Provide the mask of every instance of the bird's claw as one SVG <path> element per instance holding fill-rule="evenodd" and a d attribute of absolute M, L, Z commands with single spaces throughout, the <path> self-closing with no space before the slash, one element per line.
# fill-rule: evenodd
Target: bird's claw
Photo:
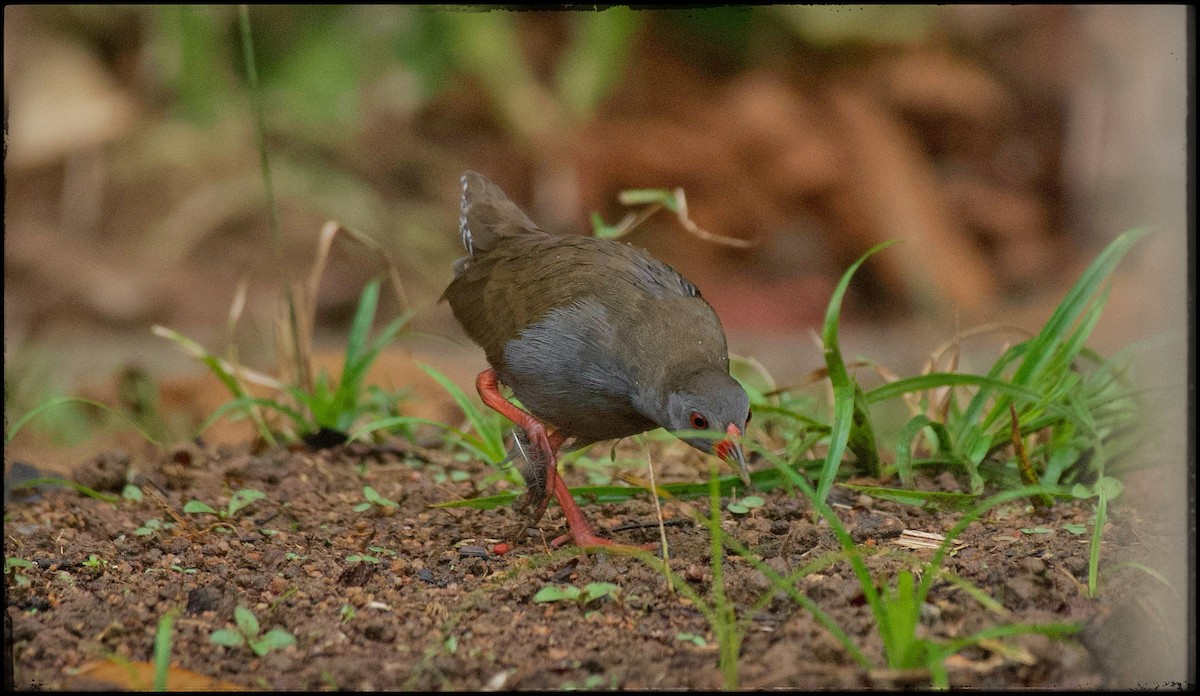
<path fill-rule="evenodd" d="M 551 548 L 557 548 L 573 541 L 575 545 L 585 550 L 602 550 L 607 552 L 626 553 L 631 554 L 646 551 L 652 551 L 661 556 L 661 545 L 657 542 L 642 544 L 627 544 L 615 541 L 590 533 L 576 535 L 569 532 L 555 538 L 550 543 Z"/>

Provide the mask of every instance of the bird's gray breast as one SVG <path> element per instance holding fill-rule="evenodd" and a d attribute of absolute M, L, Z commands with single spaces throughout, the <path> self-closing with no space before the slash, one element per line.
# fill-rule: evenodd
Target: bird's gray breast
<path fill-rule="evenodd" d="M 658 426 L 637 411 L 632 404 L 636 375 L 622 359 L 619 352 L 621 338 L 605 307 L 593 298 L 581 298 L 567 305 L 555 308 L 526 328 L 504 346 L 504 366 L 499 375 L 531 414 L 580 439 L 596 441 L 629 436 Z"/>

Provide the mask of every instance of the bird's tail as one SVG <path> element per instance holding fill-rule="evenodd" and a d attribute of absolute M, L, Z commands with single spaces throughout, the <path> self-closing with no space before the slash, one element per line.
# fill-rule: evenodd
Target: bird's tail
<path fill-rule="evenodd" d="M 539 448 L 533 447 L 524 431 L 519 428 L 512 429 L 513 442 L 507 455 L 500 465 L 512 463 L 522 475 L 527 487 L 527 493 L 517 504 L 518 509 L 531 508 L 530 512 L 535 524 L 544 513 L 549 492 L 547 488 L 547 463 L 543 458 Z"/>
<path fill-rule="evenodd" d="M 456 274 L 478 254 L 486 252 L 493 248 L 504 238 L 524 234 L 544 234 L 520 208 L 510 200 L 501 188 L 479 173 L 467 170 L 461 177 L 462 189 L 460 224 L 463 245 L 468 254 L 455 263 Z"/>

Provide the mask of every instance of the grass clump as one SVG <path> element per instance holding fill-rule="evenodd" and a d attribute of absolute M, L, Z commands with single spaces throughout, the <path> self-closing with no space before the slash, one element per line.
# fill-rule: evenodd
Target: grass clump
<path fill-rule="evenodd" d="M 865 391 L 852 375 L 837 343 L 841 302 L 853 274 L 868 257 L 889 245 L 873 247 L 844 274 L 830 301 L 822 334 L 826 371 L 833 393 L 833 417 L 828 425 L 803 414 L 790 390 L 776 390 L 768 376 L 758 382 L 743 375 L 761 434 L 791 440 L 781 455 L 755 442 L 746 448 L 768 460 L 787 486 L 801 492 L 835 533 L 843 552 L 782 576 L 720 528 L 720 490 L 715 464 L 709 480 L 710 515 L 704 522 L 711 536 L 712 594 L 708 601 L 674 575 L 665 563 L 647 554 L 638 555 L 694 603 L 712 626 L 726 688 L 738 688 L 738 656 L 750 619 L 778 592 L 810 612 L 864 669 L 924 670 L 935 688 L 949 688 L 946 660 L 964 649 L 988 640 L 1031 632 L 1061 638 L 1080 630 L 1072 623 L 1007 623 L 952 638 L 929 637 L 921 628 L 921 613 L 935 579 L 945 579 L 991 610 L 1004 614 L 1002 606 L 980 589 L 940 568 L 958 535 L 993 507 L 1025 498 L 1044 506 L 1060 499 L 1097 497 L 1089 560 L 1089 594 L 1095 593 L 1099 549 L 1108 501 L 1120 492 L 1120 481 L 1111 475 L 1114 455 L 1130 453 L 1136 444 L 1137 403 L 1122 359 L 1105 360 L 1084 346 L 1108 298 L 1104 283 L 1122 257 L 1147 230 L 1133 230 L 1120 236 L 1090 265 L 1037 334 L 1005 350 L 984 376 L 934 370 Z M 861 473 L 879 480 L 897 475 L 903 487 L 852 486 L 869 494 L 906 503 L 966 511 L 945 535 L 930 560 L 883 580 L 872 577 L 857 546 L 826 501 L 848 452 Z M 797 578 L 842 558 L 849 562 L 869 607 L 884 649 L 884 663 L 877 665 L 796 586 Z M 724 592 L 723 564 L 727 550 L 741 556 L 768 579 L 772 588 L 740 615 Z M 888 400 L 903 399 L 912 412 L 889 449 L 897 454 L 891 465 L 881 455 L 874 409 Z M 963 494 L 915 491 L 913 473 L 915 466 L 948 469 L 967 477 L 970 491 Z M 804 475 L 804 455 L 824 444 L 815 487 Z M 727 506 L 735 515 L 749 512 L 744 498 Z M 1001 492 L 982 500 L 986 484 L 999 488 Z"/>
<path fill-rule="evenodd" d="M 1012 623 L 986 628 L 969 635 L 951 640 L 943 640 L 921 635 L 921 608 L 925 604 L 934 580 L 943 577 L 941 565 L 959 535 L 973 522 L 998 505 L 1038 494 L 1046 489 L 1040 485 L 1000 492 L 970 510 L 947 532 L 931 559 L 918 568 L 916 574 L 908 570 L 899 571 L 893 583 L 881 583 L 881 590 L 862 560 L 862 553 L 832 510 L 802 478 L 796 477 L 794 481 L 828 522 L 851 565 L 875 620 L 875 625 L 883 644 L 887 668 L 900 670 L 919 669 L 929 671 L 932 687 L 943 689 L 950 687 L 944 663 L 949 657 L 984 640 L 1027 633 L 1038 633 L 1056 638 L 1073 634 L 1081 628 L 1078 624 L 1057 622 L 1041 624 Z M 975 588 L 967 593 L 990 607 L 996 606 L 996 602 Z M 958 578 L 956 585 L 966 582 Z"/>
<path fill-rule="evenodd" d="M 984 375 L 956 372 L 959 341 L 984 330 L 961 335 L 939 353 L 952 352 L 950 369 L 935 371 L 933 358 L 923 375 L 899 379 L 887 373 L 888 384 L 865 391 L 842 356 L 838 338 L 841 304 L 851 278 L 865 260 L 891 243 L 876 245 L 846 271 L 831 297 L 822 332 L 825 368 L 833 396 L 833 415 L 828 425 L 793 408 L 798 398 L 785 390 L 766 393 L 750 389 L 754 412 L 764 415 L 761 434 L 782 433 L 790 442 L 781 459 L 788 463 L 820 444 L 826 449 L 817 477 L 817 499 L 825 501 L 849 453 L 859 473 L 876 479 L 899 478 L 901 489 L 874 488 L 870 494 L 916 504 L 967 506 L 980 500 L 987 485 L 1003 490 L 1040 484 L 1047 488 L 1037 501 L 1045 505 L 1050 499 L 1112 493 L 1112 464 L 1137 449 L 1137 397 L 1127 378 L 1128 353 L 1107 360 L 1084 346 L 1107 300 L 1106 279 L 1127 252 L 1148 230 L 1134 229 L 1120 236 L 1087 268 L 1038 333 L 1004 350 Z M 950 470 L 968 480 L 968 493 L 953 500 L 943 494 L 915 492 L 914 471 L 918 468 Z M 910 413 L 890 444 L 881 441 L 877 417 L 880 406 L 897 400 Z M 882 452 L 895 453 L 890 464 Z"/>

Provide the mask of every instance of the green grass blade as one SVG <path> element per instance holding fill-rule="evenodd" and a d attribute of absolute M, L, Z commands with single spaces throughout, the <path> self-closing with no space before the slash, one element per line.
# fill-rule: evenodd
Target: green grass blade
<path fill-rule="evenodd" d="M 348 337 L 344 365 L 344 372 L 348 372 L 365 348 L 370 330 L 375 317 L 381 280 L 374 279 L 367 283 L 361 294 Z"/>
<path fill-rule="evenodd" d="M 1087 585 L 1089 597 L 1096 597 L 1098 590 L 1098 583 L 1099 561 L 1102 533 L 1107 520 L 1108 487 L 1103 485 L 1096 485 L 1097 491 L 1099 495 L 1089 547 L 1088 570 L 1088 580 Z"/>
<path fill-rule="evenodd" d="M 867 603 L 876 619 L 882 636 L 890 631 L 890 624 L 877 589 L 859 553 L 858 548 L 850 535 L 834 512 L 803 477 L 785 466 L 778 469 L 785 475 L 793 485 L 799 488 L 815 507 L 819 517 L 825 518 L 838 540 L 839 544 L 845 553 L 858 580 Z"/>
<path fill-rule="evenodd" d="M 802 413 L 786 407 L 762 403 L 756 403 L 752 408 L 757 420 L 757 418 L 764 415 L 775 415 L 784 416 L 801 423 L 811 430 L 829 434 L 830 426 Z"/>
<path fill-rule="evenodd" d="M 409 309 L 386 326 L 372 342 L 365 352 L 363 358 L 367 365 L 371 364 L 381 351 L 393 342 L 398 334 L 411 320 L 415 315 L 415 311 Z"/>
<path fill-rule="evenodd" d="M 914 486 L 911 463 L 912 457 L 912 442 L 924 428 L 931 426 L 933 421 L 926 416 L 919 414 L 909 420 L 901 430 L 897 438 L 896 451 L 896 469 L 904 486 L 911 488 Z M 939 442 L 940 449 L 946 449 L 946 443 Z"/>
<path fill-rule="evenodd" d="M 365 285 L 360 297 L 348 336 L 342 371 L 331 404 L 335 419 L 343 413 L 354 414 L 362 379 L 369 364 L 368 360 L 362 359 L 366 349 L 369 333 L 375 317 L 381 280 L 375 279 Z M 325 423 L 332 427 L 334 423 Z"/>
<path fill-rule="evenodd" d="M 159 620 L 154 642 L 154 675 L 153 690 L 159 692 L 166 691 L 169 671 L 173 637 L 173 624 L 180 612 L 179 608 L 175 607 L 166 612 Z"/>
<path fill-rule="evenodd" d="M 1080 624 L 1060 622 L 1041 624 L 1032 624 L 1018 623 L 1001 625 L 981 630 L 966 637 L 953 640 L 938 651 L 940 662 L 951 656 L 962 650 L 983 640 L 1026 634 L 1039 634 L 1054 638 L 1061 638 L 1078 633 L 1081 628 Z"/>
<path fill-rule="evenodd" d="M 1090 302 L 1100 284 L 1107 278 L 1129 250 L 1141 237 L 1150 232 L 1150 228 L 1137 228 L 1119 235 L 1084 272 L 1062 301 L 1033 342 L 1029 356 L 1013 376 L 1013 381 L 1019 384 L 1027 384 L 1031 376 L 1037 374 L 1053 354 L 1052 347 L 1060 343 L 1061 339 Z"/>
<path fill-rule="evenodd" d="M 875 437 L 863 391 L 859 385 L 855 383 L 852 421 L 848 438 L 847 447 L 855 454 L 856 460 L 867 476 L 878 478 L 881 472 L 881 466 Z"/>
<path fill-rule="evenodd" d="M 353 440 L 360 439 L 370 433 L 382 430 L 389 430 L 393 427 L 405 425 L 427 425 L 452 434 L 458 439 L 458 443 L 468 449 L 472 454 L 489 463 L 493 463 L 491 449 L 480 439 L 443 422 L 422 418 L 411 415 L 396 415 L 368 422 L 351 430 L 349 438 Z"/>
<path fill-rule="evenodd" d="M 989 595 L 982 589 L 964 578 L 948 570 L 943 569 L 939 571 L 939 578 L 956 586 L 988 610 L 1002 617 L 1008 616 L 1011 612 L 1000 603 Z"/>
<path fill-rule="evenodd" d="M 210 370 L 234 396 L 244 396 L 245 394 L 240 385 L 231 373 L 223 367 L 219 359 L 214 356 L 201 345 L 189 338 L 171 329 L 156 325 L 152 330 L 157 334 L 174 342 L 186 352 L 201 360 Z"/>
<path fill-rule="evenodd" d="M 1097 321 L 1107 293 L 1102 291 L 1097 298 L 1097 291 L 1135 242 L 1149 232 L 1149 228 L 1138 228 L 1124 233 L 1111 243 L 1081 275 L 1036 336 L 1008 351 L 989 373 L 989 378 L 998 378 L 1003 368 L 1016 357 L 1022 358 L 1009 382 L 1042 391 L 1038 386 L 1056 365 L 1065 370 Z M 990 429 L 1007 411 L 1011 396 L 1001 392 L 993 402 L 986 418 L 977 420 L 993 394 L 989 389 L 981 389 L 974 397 L 956 432 L 956 440 L 967 458 L 978 465 L 990 448 L 992 436 Z"/>
<path fill-rule="evenodd" d="M 215 409 L 196 432 L 197 437 L 214 424 L 228 412 L 237 409 L 241 409 L 251 415 L 255 413 L 250 407 L 257 406 L 270 409 L 279 412 L 294 421 L 301 430 L 315 429 L 311 421 L 298 411 L 271 399 L 244 396 L 229 401 Z M 275 442 L 272 435 L 269 442 Z M 264 422 L 262 428 L 266 427 Z"/>
<path fill-rule="evenodd" d="M 896 242 L 888 241 L 876 245 L 866 252 L 843 274 L 830 299 L 825 316 L 822 338 L 824 356 L 834 393 L 834 415 L 831 427 L 829 448 L 816 493 L 819 501 L 824 502 L 835 478 L 850 436 L 854 418 L 856 385 L 849 374 L 841 354 L 838 338 L 841 305 L 851 278 L 864 261 L 875 253 Z"/>
<path fill-rule="evenodd" d="M 649 495 L 648 489 L 634 486 L 607 485 L 571 487 L 571 492 L 579 504 L 624 502 L 631 499 Z M 440 508 L 457 508 L 492 509 L 512 503 L 521 494 L 515 493 L 503 493 L 492 496 L 472 498 L 438 503 L 430 506 Z M 658 484 L 657 488 L 672 497 L 682 500 L 698 499 L 708 494 L 708 483 L 681 483 Z M 768 469 L 751 473 L 752 484 L 757 491 L 768 491 L 791 483 L 776 469 Z M 719 489 L 722 496 L 728 496 L 745 489 L 745 485 L 737 474 L 718 478 Z M 791 467 L 797 469 L 807 465 L 815 466 L 820 463 L 816 460 L 806 460 Z"/>
<path fill-rule="evenodd" d="M 418 364 L 419 367 L 433 378 L 449 393 L 468 419 L 479 436 L 479 441 L 482 450 L 488 454 L 489 463 L 495 464 L 504 459 L 507 453 L 503 443 L 503 436 L 499 425 L 485 417 L 479 408 L 459 387 L 437 370 L 424 364 Z"/>
<path fill-rule="evenodd" d="M 335 428 L 339 430 L 348 430 L 360 413 L 360 402 L 363 392 L 363 384 L 367 372 L 382 350 L 391 343 L 412 317 L 414 313 L 410 311 L 392 321 L 353 361 L 348 361 L 344 372 L 340 377 L 338 388 L 333 400 Z"/>
<path fill-rule="evenodd" d="M 151 329 L 155 334 L 173 341 L 186 352 L 201 360 L 235 398 L 249 398 L 248 394 L 230 371 L 226 369 L 220 360 L 195 341 L 173 330 L 157 325 Z M 260 414 L 250 409 L 247 413 L 263 438 L 268 443 L 274 445 L 275 441 L 269 429 Z"/>
<path fill-rule="evenodd" d="M 745 618 L 747 622 L 760 610 L 772 601 L 776 592 L 781 592 L 811 613 L 816 621 L 824 627 L 841 643 L 843 647 L 863 669 L 872 669 L 871 663 L 854 642 L 815 602 L 797 590 L 795 584 L 798 579 L 848 558 L 845 551 L 827 553 L 784 577 L 752 553 L 733 536 L 721 530 L 724 544 L 747 561 L 770 581 L 774 591 L 765 593 L 755 605 L 752 613 Z"/>
<path fill-rule="evenodd" d="M 968 509 L 979 501 L 978 494 L 931 491 L 923 491 L 843 483 L 839 486 L 882 500 L 917 506 L 930 510 L 959 511 Z"/>
<path fill-rule="evenodd" d="M 1024 486 L 1001 492 L 985 500 L 968 512 L 945 534 L 945 538 L 929 562 L 929 568 L 939 568 L 958 536 L 971 524 L 995 506 L 1011 501 L 1045 494 L 1052 495 L 1062 495 L 1062 490 L 1043 485 Z M 923 598 L 928 595 L 929 588 L 937 573 L 926 573 L 922 578 L 918 593 Z"/>
<path fill-rule="evenodd" d="M 5 435 L 5 445 L 9 444 L 19 431 L 33 418 L 49 409 L 70 403 L 76 403 L 88 405 L 98 408 L 110 414 L 118 416 L 127 422 L 150 443 L 163 449 L 164 445 L 151 435 L 137 422 L 124 413 L 99 402 L 79 397 L 54 397 L 30 410 L 10 426 Z"/>
<path fill-rule="evenodd" d="M 984 439 L 984 432 L 980 424 L 983 412 L 994 392 L 1002 389 L 999 385 L 1006 385 L 1005 391 L 1009 388 L 1026 388 L 1000 379 L 1000 375 L 1013 363 L 1027 354 L 1030 345 L 1028 341 L 1013 346 L 1004 352 L 989 370 L 985 382 L 980 383 L 980 387 L 959 419 L 955 430 L 954 439 L 961 451 L 968 456 L 978 448 L 978 441 Z M 1029 398 L 1034 401 L 1042 396 L 1038 391 L 1029 390 Z"/>
<path fill-rule="evenodd" d="M 107 503 L 116 504 L 122 499 L 117 495 L 102 493 L 91 488 L 70 480 L 53 477 L 38 477 L 25 480 L 12 485 L 11 489 L 15 490 L 45 485 L 60 486 L 70 488 L 81 494 Z"/>
<path fill-rule="evenodd" d="M 1035 401 L 1041 397 L 1040 392 L 1023 386 L 1013 384 L 995 377 L 956 373 L 937 372 L 898 380 L 865 392 L 864 399 L 869 404 L 879 403 L 906 394 L 944 387 L 971 386 L 985 388 L 1012 396 Z"/>

